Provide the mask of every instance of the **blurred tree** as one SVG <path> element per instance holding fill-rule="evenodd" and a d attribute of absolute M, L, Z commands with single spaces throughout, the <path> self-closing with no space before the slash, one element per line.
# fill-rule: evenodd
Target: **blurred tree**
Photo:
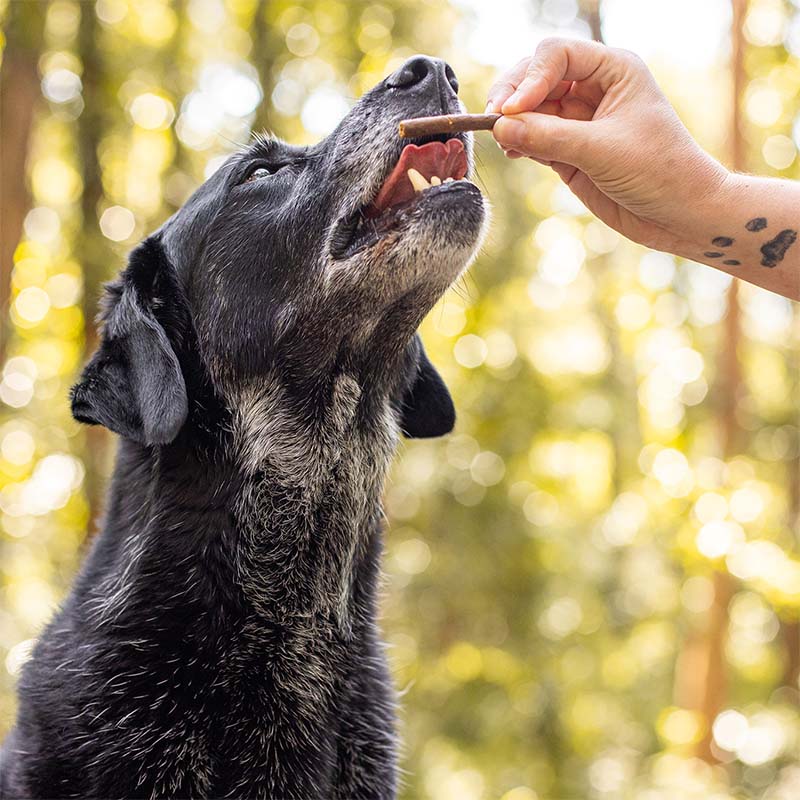
<path fill-rule="evenodd" d="M 83 188 L 80 205 L 81 213 L 81 224 L 75 235 L 74 251 L 80 256 L 85 288 L 82 307 L 84 322 L 84 361 L 94 350 L 97 343 L 97 331 L 94 322 L 104 281 L 110 278 L 117 266 L 117 259 L 110 246 L 109 240 L 101 233 L 98 222 L 104 192 L 99 153 L 101 143 L 109 128 L 108 109 L 113 108 L 113 95 L 108 89 L 111 81 L 100 45 L 102 30 L 93 8 L 85 3 L 81 8 L 76 50 L 82 62 L 82 95 L 84 107 L 77 121 L 78 165 L 80 169 Z M 95 521 L 102 512 L 102 498 L 105 488 L 101 477 L 108 473 L 104 466 L 108 456 L 110 438 L 108 432 L 99 426 L 89 428 L 84 432 L 85 442 L 81 452 L 89 478 L 86 482 L 86 490 L 90 520 Z"/>
<path fill-rule="evenodd" d="M 18 2 L 7 5 L 2 27 L 5 44 L 0 71 L 0 115 L 3 139 L 0 151 L 0 171 L 3 188 L 0 198 L 0 310 L 4 321 L 7 310 L 14 251 L 22 233 L 23 220 L 30 206 L 25 170 L 28 158 L 31 131 L 35 112 L 41 100 L 37 67 L 42 44 L 42 38 L 47 2 L 27 3 Z M 4 323 L 0 328 L 0 362 L 3 358 L 6 333 Z"/>
<path fill-rule="evenodd" d="M 713 573 L 713 599 L 702 626 L 690 632 L 679 660 L 682 670 L 676 677 L 676 704 L 699 712 L 703 732 L 696 749 L 698 756 L 708 761 L 714 760 L 711 724 L 724 707 L 727 698 L 728 680 L 724 648 L 728 631 L 728 608 L 735 591 L 733 577 L 723 568 Z M 731 460 L 739 451 L 743 432 L 735 412 L 745 390 L 741 375 L 738 351 L 741 339 L 740 314 L 738 295 L 739 281 L 734 279 L 728 287 L 726 300 L 727 310 L 724 320 L 724 335 L 721 342 L 720 367 L 717 384 L 708 399 L 718 408 L 720 431 L 720 451 L 724 460 Z M 730 150 L 728 162 L 732 169 L 744 172 L 747 168 L 743 132 L 742 105 L 745 86 L 744 52 L 746 44 L 743 31 L 747 8 L 747 0 L 731 0 L 732 16 Z"/>

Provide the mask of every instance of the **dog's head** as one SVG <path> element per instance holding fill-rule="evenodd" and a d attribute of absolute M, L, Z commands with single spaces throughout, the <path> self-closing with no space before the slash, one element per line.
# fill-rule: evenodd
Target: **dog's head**
<path fill-rule="evenodd" d="M 299 148 L 274 139 L 261 139 L 229 158 L 161 229 L 132 252 L 128 267 L 107 292 L 101 345 L 73 392 L 73 412 L 80 421 L 103 424 L 122 435 L 150 445 L 172 441 L 187 420 L 196 385 L 210 385 L 221 398 L 263 375 L 278 375 L 297 398 L 323 397 L 327 380 L 344 373 L 354 378 L 370 397 L 384 396 L 396 410 L 401 431 L 410 436 L 434 436 L 450 431 L 454 420 L 452 401 L 438 373 L 426 357 L 416 332 L 419 322 L 475 255 L 487 215 L 481 192 L 467 179 L 471 158 L 471 138 L 464 134 L 403 142 L 397 135 L 399 119 L 460 111 L 455 77 L 448 64 L 418 55 L 362 97 L 336 130 L 317 145 Z"/>

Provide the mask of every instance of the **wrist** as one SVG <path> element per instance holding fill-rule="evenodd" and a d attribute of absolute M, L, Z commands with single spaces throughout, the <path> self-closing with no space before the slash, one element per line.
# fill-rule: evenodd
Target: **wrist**
<path fill-rule="evenodd" d="M 701 167 L 702 173 L 692 175 L 687 184 L 693 190 L 693 194 L 685 198 L 675 224 L 670 226 L 670 233 L 673 239 L 671 251 L 681 256 L 695 260 L 706 260 L 702 255 L 719 249 L 719 242 L 734 235 L 729 231 L 731 210 L 735 205 L 735 199 L 740 192 L 740 177 L 707 155 L 707 163 Z"/>
<path fill-rule="evenodd" d="M 735 205 L 735 198 L 741 195 L 741 176 L 718 164 L 720 171 L 713 186 L 702 195 L 697 212 L 698 217 L 701 227 L 699 231 L 702 241 L 705 242 L 705 234 L 712 228 L 716 228 L 730 224 L 730 211 Z"/>

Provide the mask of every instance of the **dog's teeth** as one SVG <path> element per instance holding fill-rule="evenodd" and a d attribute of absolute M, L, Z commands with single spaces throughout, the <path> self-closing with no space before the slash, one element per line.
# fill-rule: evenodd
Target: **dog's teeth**
<path fill-rule="evenodd" d="M 432 186 L 420 172 L 413 168 L 409 168 L 407 172 L 408 177 L 415 191 L 416 192 L 420 192 Z"/>
<path fill-rule="evenodd" d="M 439 177 L 435 175 L 431 177 L 430 182 L 432 186 L 437 186 L 441 185 L 442 181 Z"/>
<path fill-rule="evenodd" d="M 446 183 L 453 182 L 454 180 L 454 178 L 450 177 L 446 177 L 443 182 Z"/>

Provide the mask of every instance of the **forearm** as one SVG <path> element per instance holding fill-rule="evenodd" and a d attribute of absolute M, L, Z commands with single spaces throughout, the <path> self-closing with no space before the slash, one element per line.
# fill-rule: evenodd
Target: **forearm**
<path fill-rule="evenodd" d="M 717 192 L 700 202 L 698 208 L 688 207 L 683 231 L 677 231 L 673 250 L 676 254 L 711 266 L 794 300 L 800 299 L 800 183 L 778 179 L 762 178 L 731 173 Z"/>
<path fill-rule="evenodd" d="M 800 295 L 800 183 L 728 173 L 695 143 L 642 60 L 631 53 L 580 40 L 544 39 L 534 55 L 521 61 L 496 82 L 488 94 L 491 107 L 504 113 L 493 128 L 495 139 L 507 153 L 524 155 L 551 166 L 570 189 L 598 218 L 633 241 L 704 263 L 797 301 Z"/>

